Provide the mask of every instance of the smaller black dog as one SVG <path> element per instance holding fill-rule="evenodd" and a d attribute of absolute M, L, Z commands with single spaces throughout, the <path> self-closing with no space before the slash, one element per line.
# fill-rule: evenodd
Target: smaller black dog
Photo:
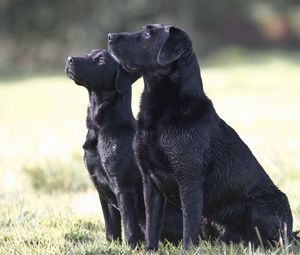
<path fill-rule="evenodd" d="M 133 156 L 132 144 L 135 131 L 135 121 L 131 108 L 131 89 L 127 88 L 141 76 L 136 73 L 128 73 L 112 57 L 107 50 L 94 50 L 85 57 L 68 57 L 66 65 L 66 74 L 77 84 L 86 87 L 89 93 L 89 103 L 87 119 L 87 125 L 88 131 L 84 145 L 84 160 L 92 180 L 98 192 L 105 220 L 106 234 L 107 240 L 121 240 L 121 218 L 124 226 L 125 239 L 132 248 L 145 238 L 142 232 L 145 228 L 145 213 L 141 177 Z M 162 227 L 161 238 L 177 244 L 182 238 L 182 219 L 181 210 L 167 203 L 166 210 L 166 217 Z"/>
<path fill-rule="evenodd" d="M 140 76 L 135 73 L 128 73 L 116 63 L 106 50 L 95 50 L 85 57 L 68 57 L 66 71 L 68 77 L 75 81 L 76 84 L 81 85 L 87 88 L 89 93 L 89 103 L 87 121 L 88 132 L 83 146 L 84 150 L 84 160 L 92 180 L 98 192 L 105 220 L 106 234 L 107 240 L 121 240 L 121 217 L 124 223 L 125 240 L 134 248 L 140 239 L 142 239 L 138 219 L 140 207 L 142 184 L 138 177 L 139 173 L 133 159 L 132 140 L 135 130 L 135 122 L 131 108 L 131 90 L 128 90 L 124 93 L 120 93 L 124 84 L 131 84 L 137 80 Z"/>

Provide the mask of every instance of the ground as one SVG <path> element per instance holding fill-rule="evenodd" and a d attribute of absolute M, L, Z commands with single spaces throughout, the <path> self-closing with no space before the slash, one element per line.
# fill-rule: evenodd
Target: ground
<path fill-rule="evenodd" d="M 0 81 L 0 219 L 0 254 L 139 254 L 143 254 L 143 250 L 132 252 L 126 245 L 110 244 L 105 241 L 105 233 L 101 208 L 95 191 L 90 181 L 82 160 L 82 144 L 86 135 L 85 120 L 87 102 L 87 90 L 76 85 L 63 74 L 38 76 L 7 78 Z M 264 56 L 249 54 L 236 59 L 231 51 L 231 59 L 224 55 L 225 62 L 219 55 L 218 65 L 205 62 L 201 67 L 205 91 L 212 100 L 219 115 L 238 132 L 279 188 L 288 195 L 294 218 L 294 230 L 300 229 L 300 103 L 300 61 L 292 54 L 268 54 Z M 266 250 L 242 246 L 214 246 L 204 242 L 200 247 L 196 247 L 190 254 L 300 254 L 300 245 L 294 245 Z M 133 107 L 135 114 L 138 112 L 139 96 L 142 89 L 142 79 L 134 86 Z M 182 248 L 167 244 L 161 247 L 158 254 L 182 254 Z"/>

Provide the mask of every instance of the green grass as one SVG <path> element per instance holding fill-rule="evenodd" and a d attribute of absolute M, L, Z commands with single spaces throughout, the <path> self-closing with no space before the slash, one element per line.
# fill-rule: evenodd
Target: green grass
<path fill-rule="evenodd" d="M 127 246 L 114 243 L 110 244 L 106 242 L 102 213 L 96 192 L 93 188 L 83 164 L 81 146 L 85 138 L 85 119 L 87 103 L 87 92 L 62 75 L 58 75 L 6 80 L 0 81 L 0 235 L 0 254 L 139 254 L 143 254 L 144 250 L 132 252 Z M 231 64 L 202 66 L 202 76 L 206 93 L 213 101 L 219 115 L 236 130 L 248 145 L 279 188 L 288 195 L 294 218 L 294 229 L 300 229 L 300 100 L 300 63 L 292 56 L 273 55 L 265 58 L 247 58 Z M 255 251 L 251 247 L 237 246 L 214 246 L 204 242 L 200 247 L 196 247 L 190 254 L 300 254 L 300 246 L 295 245 L 266 251 L 259 249 Z M 138 111 L 139 97 L 142 87 L 142 79 L 134 86 L 133 105 L 134 113 Z M 158 254 L 182 254 L 182 248 L 167 244 L 161 247 Z"/>

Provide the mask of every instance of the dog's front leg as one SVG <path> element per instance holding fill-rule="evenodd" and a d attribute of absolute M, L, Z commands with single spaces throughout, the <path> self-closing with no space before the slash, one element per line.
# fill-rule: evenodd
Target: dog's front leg
<path fill-rule="evenodd" d="M 121 219 L 120 212 L 110 204 L 105 201 L 104 199 L 99 196 L 100 198 L 101 205 L 105 222 L 105 226 L 106 236 L 107 241 L 121 241 Z"/>
<path fill-rule="evenodd" d="M 165 204 L 166 200 L 162 193 L 161 194 L 146 176 L 143 181 L 144 181 L 144 198 L 146 214 L 146 225 L 145 240 L 145 244 L 146 250 L 157 250 L 161 228 L 162 223 L 164 215 Z"/>
<path fill-rule="evenodd" d="M 118 203 L 124 228 L 124 233 L 126 242 L 130 245 L 131 248 L 135 248 L 138 244 L 141 238 L 141 233 L 139 225 L 139 209 L 137 192 L 135 191 L 122 191 L 117 195 Z"/>
<path fill-rule="evenodd" d="M 203 206 L 203 196 L 202 181 L 200 176 L 194 175 L 190 175 L 190 172 L 188 173 L 184 172 L 181 176 L 179 180 L 179 184 L 180 198 L 182 207 L 183 217 L 183 243 L 185 249 L 189 249 L 191 245 L 199 245 L 200 239 L 200 234 Z M 185 170 L 190 171 L 192 170 Z"/>

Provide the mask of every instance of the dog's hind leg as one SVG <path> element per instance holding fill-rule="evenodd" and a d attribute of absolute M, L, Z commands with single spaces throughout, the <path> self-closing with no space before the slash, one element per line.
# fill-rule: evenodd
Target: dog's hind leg
<path fill-rule="evenodd" d="M 100 200 L 104 217 L 105 222 L 106 236 L 107 241 L 121 241 L 121 216 L 119 211 L 100 197 Z"/>
<path fill-rule="evenodd" d="M 293 221 L 291 212 L 287 197 L 282 192 L 277 189 L 273 189 L 261 192 L 260 195 L 255 197 L 249 205 L 247 215 L 247 225 L 249 236 L 249 240 L 255 244 L 263 244 L 264 246 L 273 245 L 277 243 L 281 246 L 285 241 L 289 242 L 292 238 L 292 227 Z"/>

